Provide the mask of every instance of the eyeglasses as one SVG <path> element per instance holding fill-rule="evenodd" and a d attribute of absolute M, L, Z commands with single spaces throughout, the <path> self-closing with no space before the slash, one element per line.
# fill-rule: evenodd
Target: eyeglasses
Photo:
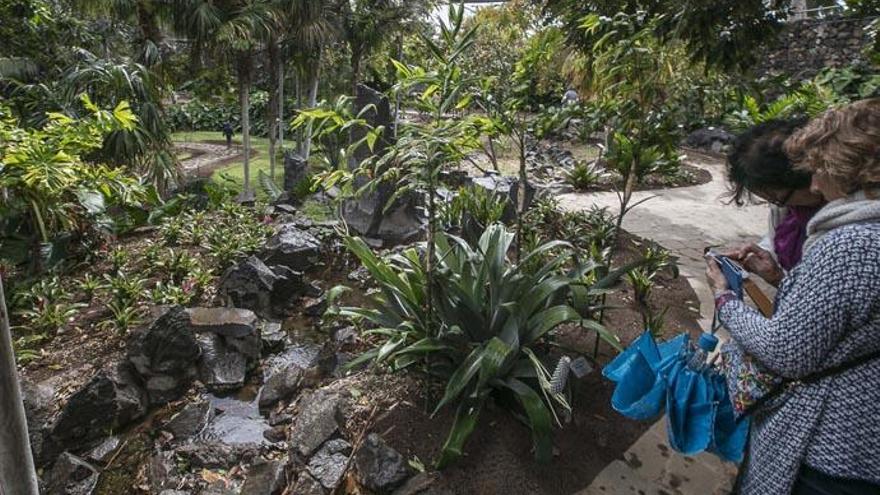
<path fill-rule="evenodd" d="M 756 191 L 753 192 L 754 194 L 763 199 L 769 203 L 775 206 L 786 206 L 788 202 L 792 197 L 796 191 L 796 189 L 789 189 L 784 195 L 768 194 L 766 192 Z"/>

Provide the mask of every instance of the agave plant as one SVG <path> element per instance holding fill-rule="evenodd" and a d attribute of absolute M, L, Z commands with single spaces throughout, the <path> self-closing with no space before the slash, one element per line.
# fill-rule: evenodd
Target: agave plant
<path fill-rule="evenodd" d="M 353 362 L 351 367 L 370 360 L 388 365 L 395 371 L 413 366 L 446 380 L 445 393 L 434 413 L 449 405 L 458 404 L 456 418 L 445 444 L 438 465 L 443 467 L 461 455 L 465 441 L 476 425 L 482 407 L 490 397 L 500 394 L 514 397 L 525 413 L 532 432 L 536 458 L 546 463 L 552 456 L 551 432 L 557 408 L 570 409 L 564 396 L 551 390 L 549 373 L 540 357 L 549 334 L 561 324 L 583 321 L 583 316 L 570 304 L 574 285 L 580 283 L 588 272 L 602 271 L 603 267 L 595 263 L 566 268 L 572 258 L 572 245 L 559 241 L 547 243 L 522 256 L 520 263 L 512 263 L 508 257 L 514 237 L 502 224 L 491 224 L 473 247 L 458 237 L 440 233 L 435 240 L 438 259 L 436 286 L 432 292 L 434 312 L 427 312 L 428 282 L 419 250 L 412 248 L 385 259 L 378 258 L 360 238 L 347 238 L 346 245 L 365 266 L 380 289 L 373 297 L 372 308 L 340 308 L 342 315 L 365 321 L 376 327 L 365 333 L 379 337 L 380 344 Z M 617 340 L 595 321 L 586 320 L 583 325 L 596 331 L 617 347 Z M 557 250 L 561 252 L 536 269 L 526 269 L 530 260 Z M 578 294 L 588 297 L 594 295 L 589 287 L 579 286 Z"/>

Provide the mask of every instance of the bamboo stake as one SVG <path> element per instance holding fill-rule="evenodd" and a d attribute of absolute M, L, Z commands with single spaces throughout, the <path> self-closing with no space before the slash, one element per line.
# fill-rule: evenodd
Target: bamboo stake
<path fill-rule="evenodd" d="M 12 343 L 11 333 L 2 280 L 0 275 L 0 348 L 0 401 L 0 473 L 0 495 L 38 495 L 38 483 L 29 441 L 27 425 Z"/>

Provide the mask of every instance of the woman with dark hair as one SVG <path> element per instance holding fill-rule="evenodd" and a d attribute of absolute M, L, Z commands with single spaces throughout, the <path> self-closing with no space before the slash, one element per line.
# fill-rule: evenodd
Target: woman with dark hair
<path fill-rule="evenodd" d="M 790 270 L 800 261 L 807 223 L 825 202 L 821 196 L 810 191 L 811 173 L 794 168 L 783 148 L 784 141 L 807 122 L 803 119 L 787 120 L 771 120 L 752 127 L 737 138 L 733 149 L 728 156 L 728 179 L 732 186 L 731 197 L 736 204 L 743 205 L 747 200 L 757 197 L 771 204 L 768 235 L 758 244 L 751 244 L 723 253 L 729 257 L 743 264 L 746 269 L 760 276 L 776 287 L 786 271 Z"/>
<path fill-rule="evenodd" d="M 722 347 L 723 366 L 736 409 L 751 412 L 750 447 L 737 484 L 741 495 L 880 495 L 880 293 L 880 98 L 857 102 L 838 109 L 832 109 L 793 134 L 783 147 L 798 169 L 812 174 L 812 190 L 828 202 L 808 223 L 803 259 L 783 280 L 777 292 L 775 313 L 768 319 L 742 302 L 728 287 L 727 281 L 714 259 L 707 259 L 707 277 L 714 292 L 717 315 L 729 332 L 732 340 Z"/>

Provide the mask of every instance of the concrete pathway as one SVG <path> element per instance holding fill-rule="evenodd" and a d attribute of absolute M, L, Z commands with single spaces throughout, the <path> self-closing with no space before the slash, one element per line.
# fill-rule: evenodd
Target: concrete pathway
<path fill-rule="evenodd" d="M 726 203 L 727 186 L 724 176 L 724 163 L 722 159 L 699 153 L 687 151 L 686 163 L 709 171 L 712 176 L 711 182 L 697 186 L 655 191 L 634 192 L 632 203 L 651 197 L 648 201 L 636 207 L 625 216 L 623 226 L 625 230 L 638 236 L 654 240 L 677 256 L 681 273 L 696 291 L 701 303 L 701 316 L 705 323 L 711 323 L 714 306 L 711 292 L 706 284 L 703 251 L 706 246 L 727 246 L 758 239 L 767 232 L 767 206 L 748 206 L 740 208 Z M 571 194 L 560 195 L 561 207 L 572 210 L 588 209 L 593 205 L 607 207 L 615 215 L 619 210 L 619 202 L 616 194 L 612 192 Z"/>
<path fill-rule="evenodd" d="M 706 283 L 703 250 L 706 246 L 727 246 L 760 238 L 767 229 L 767 209 L 763 206 L 737 207 L 725 204 L 724 160 L 695 152 L 688 152 L 687 163 L 708 170 L 712 176 L 711 182 L 700 186 L 634 193 L 633 202 L 655 196 L 631 211 L 624 219 L 623 227 L 633 234 L 656 241 L 677 256 L 681 274 L 687 279 L 700 299 L 701 323 L 705 329 L 711 324 L 714 308 L 712 295 Z M 705 454 L 692 457 L 679 454 L 669 449 L 664 418 L 653 425 L 648 432 L 636 441 L 621 459 L 610 463 L 588 487 L 575 495 L 718 495 L 730 493 L 736 470 L 736 465 L 721 462 L 716 456 Z M 563 194 L 559 199 L 563 208 L 574 210 L 587 209 L 594 205 L 607 208 L 614 213 L 620 209 L 615 193 Z"/>

